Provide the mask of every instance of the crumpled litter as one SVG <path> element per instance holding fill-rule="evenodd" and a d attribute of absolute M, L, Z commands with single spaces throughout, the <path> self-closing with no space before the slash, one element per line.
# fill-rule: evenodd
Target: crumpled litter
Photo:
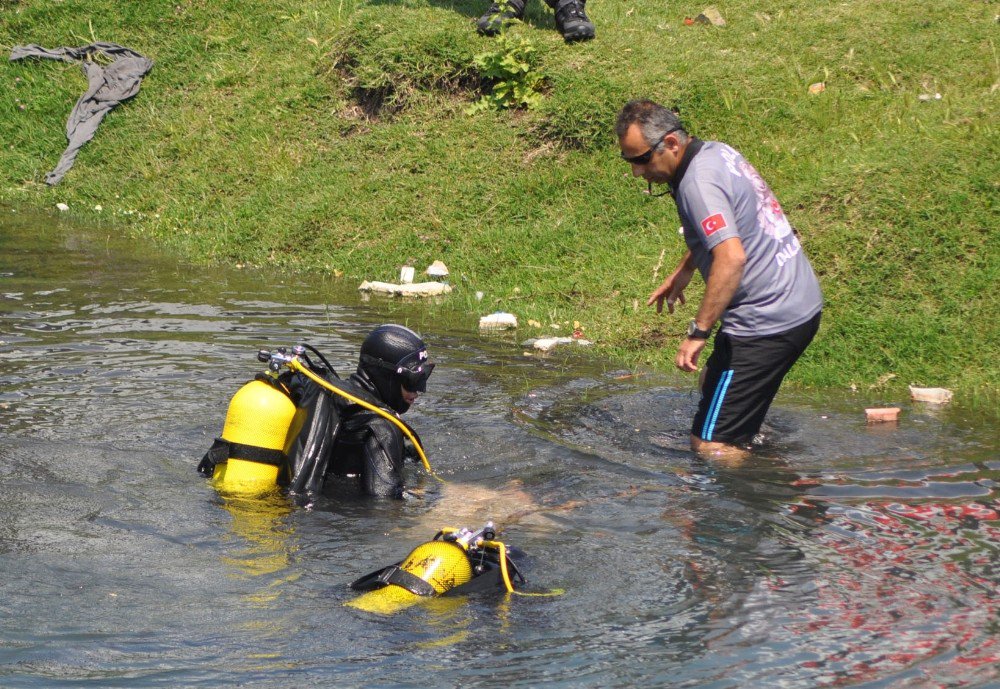
<path fill-rule="evenodd" d="M 34 44 L 13 47 L 10 62 L 27 58 L 52 59 L 67 62 L 82 61 L 81 67 L 88 80 L 88 89 L 78 100 L 70 114 L 66 128 L 66 133 L 69 143 L 56 167 L 45 176 L 45 182 L 51 186 L 57 184 L 72 167 L 79 149 L 93 137 L 100 123 L 108 112 L 121 102 L 137 94 L 143 77 L 152 69 L 153 61 L 132 50 L 113 43 L 99 42 L 76 48 L 63 47 L 50 50 Z M 113 62 L 105 67 L 91 59 L 97 52 L 113 58 Z"/>
<path fill-rule="evenodd" d="M 440 281 L 446 280 L 449 275 L 449 271 L 445 263 L 439 260 L 435 260 L 425 271 L 428 276 L 435 280 Z"/>

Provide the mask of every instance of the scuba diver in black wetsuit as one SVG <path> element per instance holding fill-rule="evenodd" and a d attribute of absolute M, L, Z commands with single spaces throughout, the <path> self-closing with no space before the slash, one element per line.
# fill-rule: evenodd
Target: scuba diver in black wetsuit
<path fill-rule="evenodd" d="M 230 403 L 223 432 L 203 458 L 197 470 L 212 477 L 214 486 L 227 492 L 260 493 L 282 486 L 298 501 L 312 502 L 330 476 L 357 476 L 361 492 L 371 496 L 401 498 L 403 494 L 403 462 L 411 445 L 429 472 L 430 468 L 416 434 L 399 418 L 426 389 L 427 380 L 434 368 L 421 337 L 405 326 L 390 324 L 378 327 L 368 335 L 362 344 L 357 371 L 343 381 L 320 353 L 308 345 L 295 346 L 291 355 L 284 349 L 258 352 L 258 360 L 268 363 L 268 373 L 262 373 L 238 391 Z M 314 364 L 306 354 L 308 348 L 326 365 Z"/>
<path fill-rule="evenodd" d="M 404 438 L 400 429 L 386 418 L 356 405 L 351 405 L 342 412 L 342 423 L 334 445 L 327 475 L 358 475 L 362 492 L 368 495 L 401 498 L 403 491 L 402 471 L 405 454 Z M 382 325 L 369 334 L 362 344 L 357 371 L 349 377 L 349 382 L 378 399 L 398 414 L 404 414 L 426 388 L 427 381 L 435 365 L 429 361 L 425 344 L 415 332 L 401 325 Z"/>

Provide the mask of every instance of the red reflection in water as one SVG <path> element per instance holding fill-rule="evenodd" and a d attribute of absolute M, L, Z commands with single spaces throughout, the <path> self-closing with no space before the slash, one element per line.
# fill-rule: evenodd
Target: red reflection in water
<path fill-rule="evenodd" d="M 822 505 L 805 501 L 788 507 L 790 512 L 818 524 L 797 544 L 810 560 L 820 559 L 822 578 L 817 580 L 812 604 L 795 616 L 797 631 L 812 639 L 815 658 L 801 663 L 800 667 L 821 670 L 816 677 L 825 685 L 843 685 L 895 675 L 909 669 L 919 671 L 919 681 L 910 673 L 891 686 L 952 687 L 969 686 L 1000 677 L 1000 581 L 996 556 L 1000 542 L 1000 503 L 933 504 L 865 503 L 856 506 Z M 788 583 L 776 576 L 768 584 L 778 591 Z"/>

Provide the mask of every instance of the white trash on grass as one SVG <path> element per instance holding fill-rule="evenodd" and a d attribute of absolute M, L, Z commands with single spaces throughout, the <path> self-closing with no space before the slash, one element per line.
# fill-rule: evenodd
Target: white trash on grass
<path fill-rule="evenodd" d="M 717 26 L 726 26 L 726 22 L 719 10 L 713 6 L 708 6 L 694 20 L 696 23 L 709 24 Z"/>
<path fill-rule="evenodd" d="M 497 312 L 481 317 L 479 323 L 480 330 L 497 330 L 514 329 L 518 327 L 517 317 L 513 314 L 502 312 Z"/>
<path fill-rule="evenodd" d="M 446 265 L 441 260 L 435 260 L 425 271 L 428 276 L 437 281 L 443 281 L 449 276 L 449 271 Z"/>
<path fill-rule="evenodd" d="M 535 338 L 525 341 L 521 346 L 528 347 L 532 347 L 543 352 L 548 352 L 560 345 L 565 345 L 574 343 L 580 346 L 587 346 L 593 343 L 587 339 L 568 337 L 545 337 L 543 338 Z"/>
<path fill-rule="evenodd" d="M 911 397 L 914 401 L 926 402 L 937 404 L 943 404 L 947 403 L 952 399 L 953 391 L 943 388 L 922 388 L 913 386 L 909 386 Z"/>
<path fill-rule="evenodd" d="M 374 292 L 393 296 L 416 297 L 424 297 L 437 296 L 450 293 L 453 288 L 449 285 L 438 282 L 427 282 L 407 284 L 397 284 L 374 281 L 365 281 L 357 288 L 362 292 Z"/>

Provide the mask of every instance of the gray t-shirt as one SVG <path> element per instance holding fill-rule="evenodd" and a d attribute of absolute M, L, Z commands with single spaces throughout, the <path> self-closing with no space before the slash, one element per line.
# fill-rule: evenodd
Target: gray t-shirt
<path fill-rule="evenodd" d="M 744 248 L 746 263 L 740 284 L 722 319 L 722 331 L 735 336 L 763 336 L 784 332 L 809 320 L 822 309 L 822 295 L 817 278 L 775 196 L 758 172 L 734 149 L 724 143 L 706 141 L 690 161 L 679 182 L 675 195 L 685 239 L 700 273 L 707 282 L 711 265 L 711 249 L 726 239 L 738 236 Z"/>

